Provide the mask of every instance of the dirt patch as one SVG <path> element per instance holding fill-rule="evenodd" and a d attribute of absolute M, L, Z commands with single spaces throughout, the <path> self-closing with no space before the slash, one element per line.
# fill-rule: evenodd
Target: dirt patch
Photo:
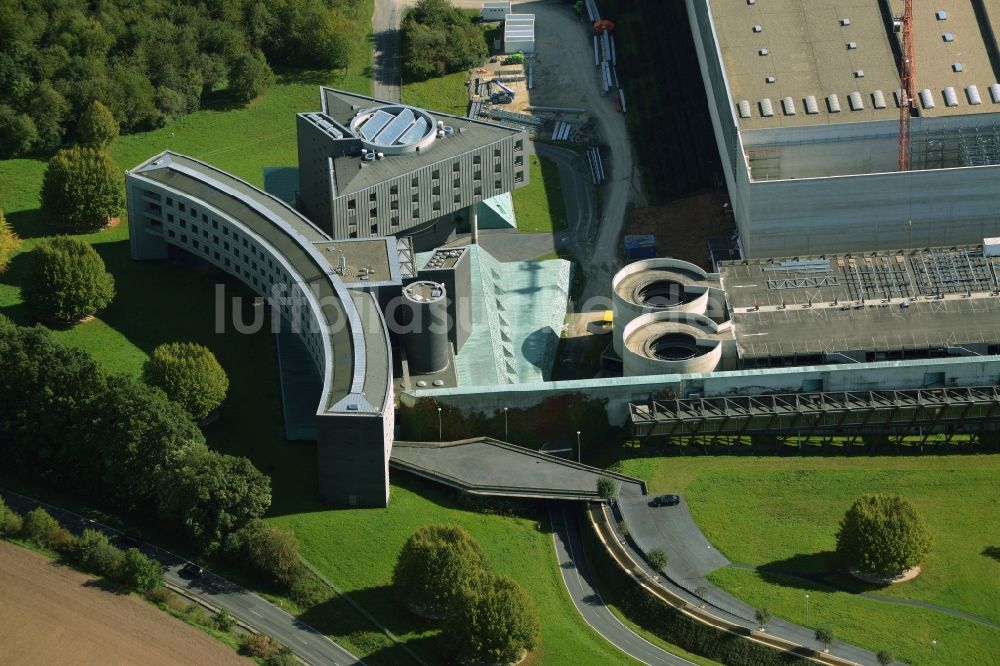
<path fill-rule="evenodd" d="M 635 208 L 624 234 L 653 234 L 656 238 L 657 257 L 672 257 L 693 263 L 707 270 L 711 269 L 709 258 L 708 240 L 712 238 L 729 237 L 736 229 L 732 216 L 725 212 L 723 206 L 728 200 L 724 194 L 709 189 L 680 199 L 663 206 Z"/>
<path fill-rule="evenodd" d="M 99 588 L 91 578 L 67 567 L 61 566 L 34 552 L 5 542 L 0 544 L 0 663 L 21 665 L 74 663 L 79 664 L 97 663 L 174 664 L 252 664 L 211 637 L 134 597 L 112 593 Z"/>
<path fill-rule="evenodd" d="M 886 577 L 863 573 L 857 570 L 850 570 L 851 575 L 858 579 L 871 584 L 880 585 L 891 585 L 906 582 L 914 579 L 921 573 L 922 569 L 919 565 L 895 576 Z"/>

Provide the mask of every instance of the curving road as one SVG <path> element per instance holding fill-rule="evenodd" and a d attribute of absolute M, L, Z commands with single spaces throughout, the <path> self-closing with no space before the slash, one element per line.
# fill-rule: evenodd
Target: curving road
<path fill-rule="evenodd" d="M 308 664 L 344 666 L 351 664 L 364 664 L 361 660 L 317 630 L 253 593 L 217 575 L 208 572 L 201 578 L 193 580 L 179 576 L 179 570 L 186 561 L 166 550 L 144 543 L 140 551 L 163 564 L 165 581 L 172 586 L 181 589 L 215 607 L 225 609 L 242 623 L 274 638 L 290 649 Z M 0 495 L 9 506 L 22 514 L 40 506 L 57 519 L 71 532 L 78 535 L 86 528 L 99 530 L 113 538 L 121 535 L 120 531 L 92 521 L 79 514 L 0 488 Z"/>
<path fill-rule="evenodd" d="M 550 507 L 550 518 L 553 529 L 553 540 L 563 580 L 575 606 L 587 624 L 605 639 L 638 661 L 651 666 L 694 666 L 692 662 L 670 653 L 643 638 L 622 623 L 606 606 L 594 587 L 583 553 L 583 544 L 575 514 L 567 510 L 565 504 L 561 503 Z"/>

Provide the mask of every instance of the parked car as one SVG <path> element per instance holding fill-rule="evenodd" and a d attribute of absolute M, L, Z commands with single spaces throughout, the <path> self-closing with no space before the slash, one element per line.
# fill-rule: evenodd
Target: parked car
<path fill-rule="evenodd" d="M 650 507 L 672 506 L 680 504 L 680 496 L 675 494 L 667 494 L 655 497 L 648 503 Z"/>
<path fill-rule="evenodd" d="M 192 562 L 187 562 L 180 570 L 180 574 L 185 577 L 192 578 L 201 578 L 204 574 L 204 569 L 198 565 Z"/>

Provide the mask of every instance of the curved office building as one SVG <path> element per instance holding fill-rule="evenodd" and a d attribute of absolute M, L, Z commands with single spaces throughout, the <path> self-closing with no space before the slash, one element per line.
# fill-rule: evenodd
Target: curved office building
<path fill-rule="evenodd" d="M 316 409 L 320 493 L 327 499 L 346 506 L 384 506 L 388 500 L 388 465 L 394 425 L 390 339 L 374 290 L 378 285 L 378 268 L 365 269 L 354 286 L 341 249 L 332 247 L 333 239 L 288 205 L 241 180 L 200 161 L 167 151 L 149 159 L 128 173 L 126 181 L 132 258 L 145 261 L 167 258 L 169 245 L 179 247 L 243 281 L 258 294 L 272 298 L 271 303 L 280 313 L 283 324 L 300 337 L 322 380 L 322 393 Z M 384 244 L 394 239 L 367 242 Z"/>

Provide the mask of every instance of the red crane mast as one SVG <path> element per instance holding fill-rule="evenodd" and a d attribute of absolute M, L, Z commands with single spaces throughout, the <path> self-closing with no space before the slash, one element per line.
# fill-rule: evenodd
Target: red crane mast
<path fill-rule="evenodd" d="M 899 132 L 898 161 L 898 171 L 910 171 L 910 147 L 911 141 L 910 128 L 911 114 L 916 107 L 915 94 L 915 57 L 913 41 L 913 23 L 912 0 L 904 0 L 904 9 L 901 21 L 901 33 L 902 37 L 900 71 L 900 109 Z"/>

